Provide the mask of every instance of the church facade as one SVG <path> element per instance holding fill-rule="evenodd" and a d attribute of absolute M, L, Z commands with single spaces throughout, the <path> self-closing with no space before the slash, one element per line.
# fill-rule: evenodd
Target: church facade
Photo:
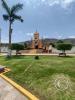
<path fill-rule="evenodd" d="M 33 36 L 33 38 L 31 42 L 30 51 L 32 51 L 32 52 L 36 50 L 38 54 L 39 53 L 52 53 L 52 45 L 49 43 L 44 43 L 43 39 L 40 38 L 40 34 L 36 31 Z"/>
<path fill-rule="evenodd" d="M 31 49 L 43 49 L 43 44 L 39 36 L 39 33 L 37 32 L 35 32 L 34 35 L 31 46 Z"/>

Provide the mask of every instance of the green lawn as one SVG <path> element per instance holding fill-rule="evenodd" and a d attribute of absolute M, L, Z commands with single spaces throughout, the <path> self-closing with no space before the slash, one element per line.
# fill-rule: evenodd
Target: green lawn
<path fill-rule="evenodd" d="M 11 72 L 9 72 L 5 75 L 9 77 L 10 77 L 10 78 L 18 83 L 22 86 L 26 88 L 38 97 L 41 99 L 39 100 L 75 100 L 75 57 L 65 57 L 49 56 L 40 56 L 40 59 L 35 61 L 34 56 L 19 56 L 17 57 L 12 57 L 11 59 L 7 59 L 4 57 L 0 57 L 0 64 L 2 65 L 9 66 L 7 67 L 11 68 Z"/>

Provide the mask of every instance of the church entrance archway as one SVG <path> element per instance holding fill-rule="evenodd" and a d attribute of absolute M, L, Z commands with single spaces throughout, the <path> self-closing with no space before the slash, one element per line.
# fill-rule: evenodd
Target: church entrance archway
<path fill-rule="evenodd" d="M 35 49 L 38 49 L 38 45 L 37 46 L 36 44 Z"/>

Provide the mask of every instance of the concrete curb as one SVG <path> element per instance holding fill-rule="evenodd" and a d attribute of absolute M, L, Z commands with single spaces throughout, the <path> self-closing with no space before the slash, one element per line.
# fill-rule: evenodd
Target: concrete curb
<path fill-rule="evenodd" d="M 20 92 L 24 95 L 30 100 L 39 100 L 39 99 L 28 91 L 27 90 L 16 83 L 9 78 L 4 75 L 3 74 L 10 71 L 10 69 L 6 68 L 6 71 L 0 74 L 1 77 L 10 84 L 14 87 Z"/>

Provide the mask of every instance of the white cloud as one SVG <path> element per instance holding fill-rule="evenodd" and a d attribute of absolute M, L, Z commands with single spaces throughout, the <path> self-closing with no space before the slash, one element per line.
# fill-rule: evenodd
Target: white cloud
<path fill-rule="evenodd" d="M 31 36 L 32 37 L 34 33 L 26 33 L 27 36 Z"/>
<path fill-rule="evenodd" d="M 75 2 L 75 0 L 61 0 L 60 5 L 64 8 L 66 8 L 70 6 L 71 4 L 71 3 Z"/>
<path fill-rule="evenodd" d="M 75 2 L 75 0 L 41 0 L 45 3 L 50 5 L 48 6 L 53 6 L 57 4 L 58 5 L 59 5 L 64 8 L 70 7 L 68 6 L 71 5 L 72 2 Z"/>
<path fill-rule="evenodd" d="M 63 37 L 64 36 L 60 35 L 59 34 L 58 39 L 62 39 Z"/>
<path fill-rule="evenodd" d="M 43 38 L 49 38 L 49 36 L 48 35 L 44 35 Z"/>
<path fill-rule="evenodd" d="M 67 38 L 75 38 L 75 35 L 72 35 Z"/>
<path fill-rule="evenodd" d="M 52 6 L 56 5 L 60 5 L 62 8 L 66 8 L 70 6 L 72 2 L 75 2 L 75 0 L 21 0 L 24 2 L 29 5 L 31 5 L 35 6 L 33 5 L 38 6 L 42 4 Z"/>

